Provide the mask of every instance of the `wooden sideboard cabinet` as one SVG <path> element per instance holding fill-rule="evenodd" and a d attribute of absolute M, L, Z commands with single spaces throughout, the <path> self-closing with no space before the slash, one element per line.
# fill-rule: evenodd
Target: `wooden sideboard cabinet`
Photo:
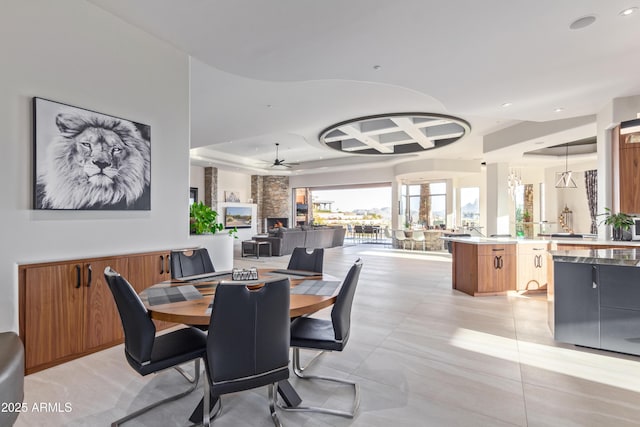
<path fill-rule="evenodd" d="M 458 290 L 474 296 L 483 295 L 494 295 L 503 294 L 510 290 L 515 290 L 516 272 L 516 257 L 515 244 L 470 244 L 458 242 L 453 242 L 454 276 L 454 288 Z"/>
<path fill-rule="evenodd" d="M 516 290 L 542 290 L 547 288 L 549 278 L 548 277 L 549 263 L 548 242 L 542 242 L 540 243 L 522 243 L 517 245 L 517 277 Z"/>
<path fill-rule="evenodd" d="M 20 335 L 25 347 L 25 369 L 27 374 L 35 372 L 120 343 L 123 339 L 122 325 L 111 293 L 104 279 L 103 271 L 109 265 L 129 280 L 138 292 L 149 286 L 170 278 L 168 252 L 163 252 L 22 265 L 19 266 L 19 307 Z M 172 325 L 165 322 L 159 328 Z"/>
<path fill-rule="evenodd" d="M 631 214 L 640 214 L 640 144 L 627 142 L 627 138 L 621 136 L 619 142 L 619 154 L 618 158 L 619 166 L 619 193 L 620 211 Z"/>

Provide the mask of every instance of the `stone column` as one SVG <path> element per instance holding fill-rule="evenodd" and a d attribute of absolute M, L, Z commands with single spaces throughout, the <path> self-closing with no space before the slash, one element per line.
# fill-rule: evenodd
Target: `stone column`
<path fill-rule="evenodd" d="M 251 197 L 253 201 L 257 206 L 257 229 L 258 233 L 265 233 L 264 225 L 263 204 L 263 176 L 257 175 L 251 175 Z"/>
<path fill-rule="evenodd" d="M 206 205 L 210 206 L 213 210 L 217 211 L 218 205 L 218 169 L 213 167 L 205 167 L 204 169 L 205 175 L 204 179 L 205 191 L 205 195 L 204 199 Z"/>
<path fill-rule="evenodd" d="M 420 223 L 427 227 L 431 225 L 429 215 L 431 206 L 430 191 L 430 187 L 428 183 L 420 185 L 420 196 L 419 219 Z"/>

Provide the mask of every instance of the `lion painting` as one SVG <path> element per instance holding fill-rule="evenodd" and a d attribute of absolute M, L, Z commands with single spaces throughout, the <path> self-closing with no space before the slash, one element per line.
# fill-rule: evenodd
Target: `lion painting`
<path fill-rule="evenodd" d="M 37 178 L 36 197 L 36 209 L 150 209 L 150 142 L 143 137 L 139 129 L 132 122 L 107 116 L 83 114 L 59 113 L 54 119 L 60 134 L 50 142 L 44 164 L 45 168 Z"/>

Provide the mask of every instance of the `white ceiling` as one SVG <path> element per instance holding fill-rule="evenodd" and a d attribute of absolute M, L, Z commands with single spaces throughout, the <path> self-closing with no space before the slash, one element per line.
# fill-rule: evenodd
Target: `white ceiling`
<path fill-rule="evenodd" d="M 280 159 L 301 164 L 292 168 L 292 174 L 325 172 L 346 167 L 372 167 L 425 159 L 453 159 L 522 162 L 521 152 L 595 135 L 595 115 L 613 98 L 640 94 L 640 13 L 620 17 L 622 9 L 640 5 L 640 0 L 538 0 L 534 1 L 474 0 L 320 0 L 239 0 L 217 1 L 195 0 L 87 0 L 191 55 L 191 142 L 193 163 L 267 174 L 275 157 L 275 142 L 280 142 Z M 317 139 L 321 131 L 336 123 L 363 116 L 403 112 L 447 113 L 471 123 L 471 134 L 454 144 L 417 154 L 379 158 L 341 153 L 322 146 Z M 486 150 L 482 141 L 523 121 L 554 123 L 554 131 L 527 138 L 511 149 Z M 597 17 L 595 24 L 579 30 L 569 30 L 570 23 L 586 14 Z M 557 132 L 564 120 L 589 115 L 588 124 L 567 120 L 566 128 Z M 526 165 L 537 162 L 527 158 Z"/>

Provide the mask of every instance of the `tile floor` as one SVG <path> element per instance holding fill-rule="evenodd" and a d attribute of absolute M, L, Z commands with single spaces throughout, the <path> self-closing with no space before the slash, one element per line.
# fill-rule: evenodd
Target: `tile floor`
<path fill-rule="evenodd" d="M 421 253 L 384 248 L 379 245 L 359 245 L 326 250 L 324 271 L 342 278 L 355 258 L 362 257 L 364 265 L 353 309 L 351 338 L 344 353 L 326 354 L 314 369 L 327 374 L 355 379 L 361 384 L 361 408 L 354 420 L 318 414 L 279 412 L 284 425 L 317 427 L 326 426 L 623 426 L 640 425 L 640 358 L 554 343 L 546 323 L 546 304 L 544 296 L 512 296 L 474 298 L 451 290 L 451 259 L 447 253 Z M 108 426 L 111 421 L 183 386 L 182 378 L 174 370 L 142 378 L 129 368 L 124 358 L 122 345 L 25 377 L 25 400 L 30 410 L 19 417 L 15 426 Z M 225 396 L 223 414 L 214 423 L 218 426 L 271 426 L 265 389 Z M 186 418 L 201 396 L 199 389 L 191 395 L 154 410 L 130 422 L 125 426 L 183 426 L 189 424 Z M 293 383 L 307 403 L 347 408 L 351 395 L 348 387 L 319 383 L 308 384 L 294 379 Z M 285 267 L 289 257 L 250 259 L 240 259 L 238 253 L 237 266 Z M 41 402 L 55 404 L 41 413 L 32 409 Z M 70 411 L 65 412 L 65 403 L 70 403 Z"/>

